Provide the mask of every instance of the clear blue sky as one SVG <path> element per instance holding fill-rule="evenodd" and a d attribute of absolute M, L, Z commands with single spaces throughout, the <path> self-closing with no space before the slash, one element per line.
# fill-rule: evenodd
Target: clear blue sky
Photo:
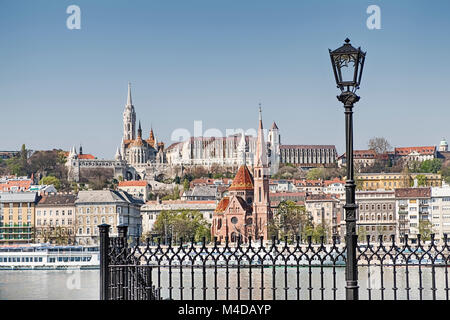
<path fill-rule="evenodd" d="M 442 137 L 450 138 L 449 122 L 450 118 L 450 1 L 355 1 L 219 0 L 118 1 L 82 0 L 72 1 L 0 0 L 0 150 L 18 150 L 23 142 L 31 149 L 69 148 L 82 143 L 84 151 L 105 159 L 113 157 L 122 135 L 122 114 L 126 100 L 127 81 L 132 82 L 134 106 L 146 137 L 152 124 L 158 139 L 169 145 L 171 132 L 178 127 L 193 131 L 193 120 L 202 120 L 205 128 L 252 128 L 256 126 L 258 102 L 262 102 L 264 123 L 267 128 L 274 119 L 281 131 L 283 144 L 335 144 L 340 154 L 344 152 L 344 115 L 342 106 L 336 99 L 337 92 L 332 75 L 327 48 L 336 49 L 347 37 L 368 52 L 362 86 L 359 92 L 362 100 L 355 107 L 355 148 L 365 148 L 369 139 L 374 136 L 385 136 L 393 146 L 437 145 Z M 375 4 L 381 7 L 381 30 L 369 30 L 366 26 L 367 6 Z M 66 29 L 67 8 L 71 3 L 81 7 L 81 30 Z"/>

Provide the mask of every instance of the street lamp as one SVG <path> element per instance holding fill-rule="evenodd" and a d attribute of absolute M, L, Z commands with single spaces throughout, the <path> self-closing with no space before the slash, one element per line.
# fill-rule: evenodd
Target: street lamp
<path fill-rule="evenodd" d="M 365 59 L 366 52 L 361 51 L 360 47 L 357 49 L 352 46 L 349 39 L 347 38 L 344 45 L 335 50 L 329 50 L 333 70 L 337 86 L 341 90 L 341 94 L 336 98 L 344 104 L 345 111 L 346 131 L 347 180 L 345 185 L 346 193 L 346 204 L 344 205 L 346 226 L 346 246 L 347 250 L 346 273 L 346 300 L 358 300 L 358 281 L 356 251 L 357 240 L 356 229 L 356 212 L 357 206 L 355 202 L 355 191 L 356 187 L 354 177 L 353 148 L 353 126 L 352 111 L 354 103 L 358 102 L 360 97 L 355 94 L 360 85 Z"/>

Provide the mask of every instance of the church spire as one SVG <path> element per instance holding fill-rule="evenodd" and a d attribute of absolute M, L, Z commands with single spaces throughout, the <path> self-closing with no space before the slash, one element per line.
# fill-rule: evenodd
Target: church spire
<path fill-rule="evenodd" d="M 262 115 L 261 104 L 259 104 L 259 122 L 257 139 L 257 143 L 254 164 L 255 162 L 255 167 L 259 167 L 264 168 L 267 166 L 267 156 L 266 145 L 264 140 L 264 136 L 262 119 Z"/>
<path fill-rule="evenodd" d="M 138 133 L 138 137 L 141 138 L 142 138 L 142 135 L 141 122 L 139 121 Z"/>
<path fill-rule="evenodd" d="M 134 140 L 135 138 L 135 134 L 136 130 L 135 125 L 136 119 L 136 115 L 133 104 L 132 105 L 131 90 L 131 83 L 128 83 L 128 89 L 127 102 L 123 115 L 123 136 L 124 140 Z"/>
<path fill-rule="evenodd" d="M 127 102 L 127 106 L 132 106 L 131 88 L 131 84 L 129 81 L 128 85 L 128 89 Z"/>

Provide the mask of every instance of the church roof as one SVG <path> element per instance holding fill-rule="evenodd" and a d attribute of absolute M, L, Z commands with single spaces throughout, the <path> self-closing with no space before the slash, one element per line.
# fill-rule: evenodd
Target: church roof
<path fill-rule="evenodd" d="M 230 190 L 253 190 L 254 187 L 253 178 L 247 166 L 246 165 L 242 165 L 239 169 L 229 189 Z"/>
<path fill-rule="evenodd" d="M 274 121 L 271 128 L 271 129 L 275 130 L 273 129 L 279 129 Z"/>
<path fill-rule="evenodd" d="M 217 206 L 215 210 L 216 213 L 220 213 L 224 212 L 227 207 L 228 207 L 230 198 L 229 197 L 225 197 L 221 199 Z"/>
<path fill-rule="evenodd" d="M 94 156 L 90 154 L 78 154 L 78 159 L 95 159 L 95 156 Z"/>
<path fill-rule="evenodd" d="M 133 141 L 130 146 L 133 147 L 143 147 L 144 145 L 144 143 L 140 136 L 138 136 L 138 138 Z"/>

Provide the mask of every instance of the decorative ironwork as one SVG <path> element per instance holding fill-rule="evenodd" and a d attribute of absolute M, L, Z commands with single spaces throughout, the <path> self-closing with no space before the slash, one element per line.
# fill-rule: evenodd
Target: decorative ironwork
<path fill-rule="evenodd" d="M 100 285 L 105 291 L 101 296 L 105 299 L 130 300 L 157 300 L 161 299 L 188 300 L 336 300 L 345 299 L 345 268 L 347 260 L 347 251 L 345 243 L 340 243 L 338 237 L 333 237 L 332 244 L 325 244 L 323 238 L 317 243 L 313 243 L 309 236 L 304 243 L 299 237 L 295 239 L 272 240 L 270 244 L 266 244 L 261 240 L 242 244 L 239 237 L 235 243 L 230 243 L 227 238 L 225 243 L 197 244 L 193 242 L 163 245 L 159 242 L 153 245 L 148 238 L 145 243 L 138 243 L 129 247 L 126 241 L 126 233 L 122 233 L 119 237 L 108 238 L 107 264 L 102 266 L 107 270 L 106 283 Z M 370 243 L 367 236 L 367 243 L 357 245 L 356 266 L 359 272 L 360 294 L 362 299 L 392 300 L 429 299 L 449 299 L 448 272 L 450 248 L 445 237 L 443 246 L 436 245 L 433 236 L 429 244 L 422 244 L 419 235 L 417 244 L 410 245 L 407 239 L 400 247 L 395 244 L 393 236 L 390 244 L 384 244 L 381 236 L 378 243 Z"/>
<path fill-rule="evenodd" d="M 329 52 L 337 87 L 344 91 L 345 89 L 354 93 L 358 89 L 361 82 L 362 75 L 365 59 L 366 52 L 363 52 L 360 47 L 357 49 L 350 44 L 350 40 L 346 37 L 344 45 L 339 48 L 332 51 L 329 48 Z"/>

